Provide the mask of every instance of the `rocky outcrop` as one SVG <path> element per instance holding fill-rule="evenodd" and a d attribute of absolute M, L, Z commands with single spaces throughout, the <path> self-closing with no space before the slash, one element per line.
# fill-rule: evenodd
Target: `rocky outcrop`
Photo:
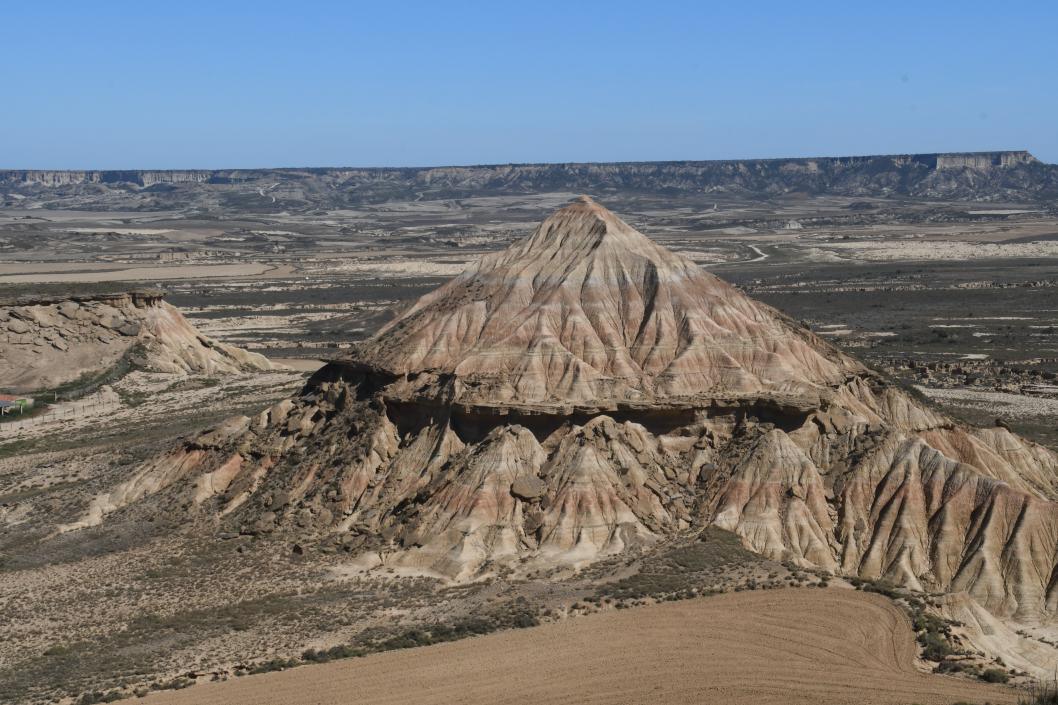
<path fill-rule="evenodd" d="M 211 339 L 199 333 L 178 310 L 165 302 L 159 292 L 139 291 L 125 293 L 58 298 L 26 297 L 0 304 L 0 388 L 23 392 L 51 389 L 122 366 L 159 372 L 178 373 L 230 374 L 243 371 L 276 369 L 275 365 L 262 356 Z"/>
<path fill-rule="evenodd" d="M 1014 151 L 1012 152 L 990 152 L 937 154 L 935 165 L 937 169 L 969 168 L 979 170 L 989 170 L 996 167 L 1015 167 L 1021 165 L 1035 163 L 1035 158 L 1026 151 Z"/>
<path fill-rule="evenodd" d="M 357 553 L 363 566 L 379 565 L 464 579 L 497 570 L 577 565 L 712 523 L 736 533 L 748 548 L 775 559 L 924 590 L 959 592 L 998 616 L 1051 621 L 1058 603 L 1058 456 L 1001 428 L 974 429 L 933 411 L 771 310 L 650 242 L 600 206 L 583 198 L 548 219 L 531 237 L 484 261 L 428 296 L 348 357 L 317 372 L 300 396 L 197 437 L 149 463 L 124 485 L 98 499 L 86 522 L 152 497 L 168 497 L 226 532 L 294 534 Z"/>

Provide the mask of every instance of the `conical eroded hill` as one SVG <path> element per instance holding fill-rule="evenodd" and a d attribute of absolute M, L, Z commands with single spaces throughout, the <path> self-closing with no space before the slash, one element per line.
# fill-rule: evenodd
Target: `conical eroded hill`
<path fill-rule="evenodd" d="M 892 581 L 918 590 L 963 592 L 960 603 L 1018 620 L 1052 622 L 1058 607 L 1058 457 L 1002 428 L 973 429 L 928 408 L 782 316 L 654 243 L 590 200 L 581 199 L 548 218 L 529 238 L 487 258 L 422 300 L 360 348 L 314 375 L 300 395 L 251 417 L 238 417 L 145 464 L 121 485 L 99 496 L 78 526 L 104 521 L 111 513 L 189 507 L 198 520 L 225 532 L 279 535 L 349 551 L 364 571 L 377 566 L 468 579 L 498 571 L 573 566 L 714 524 L 738 534 L 745 546 L 768 557 L 863 579 Z M 1050 672 L 1026 652 L 1004 656 L 1020 668 Z"/>
<path fill-rule="evenodd" d="M 457 401 L 488 404 L 587 404 L 688 402 L 708 396 L 739 397 L 756 394 L 814 396 L 864 369 L 859 364 L 686 259 L 654 243 L 590 198 L 582 197 L 545 220 L 531 236 L 500 253 L 488 255 L 446 285 L 425 296 L 355 353 L 355 361 L 400 375 L 426 372 L 445 375 Z"/>

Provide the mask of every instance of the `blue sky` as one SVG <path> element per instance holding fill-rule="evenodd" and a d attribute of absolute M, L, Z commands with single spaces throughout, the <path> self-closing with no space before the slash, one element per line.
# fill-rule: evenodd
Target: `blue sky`
<path fill-rule="evenodd" d="M 286 166 L 391 166 L 523 162 L 712 159 L 1026 148 L 1045 161 L 1058 162 L 1058 2 L 664 2 L 297 2 L 33 2 L 0 0 L 0 168 L 206 168 Z"/>

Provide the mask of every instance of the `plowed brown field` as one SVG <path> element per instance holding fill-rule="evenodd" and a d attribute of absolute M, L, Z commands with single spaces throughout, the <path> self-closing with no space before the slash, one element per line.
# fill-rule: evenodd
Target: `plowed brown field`
<path fill-rule="evenodd" d="M 882 596 L 838 589 L 791 589 L 739 593 L 594 615 L 538 627 L 405 651 L 393 652 L 193 687 L 188 690 L 156 693 L 136 702 L 151 705 L 276 705 L 415 704 L 576 703 L 682 703 L 851 705 L 974 702 L 1008 703 L 1017 700 L 1013 689 L 917 671 L 912 663 L 916 649 L 906 616 Z"/>

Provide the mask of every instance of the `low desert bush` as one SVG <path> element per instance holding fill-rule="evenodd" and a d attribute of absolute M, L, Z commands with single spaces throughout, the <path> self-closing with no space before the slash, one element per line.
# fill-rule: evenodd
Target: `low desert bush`
<path fill-rule="evenodd" d="M 983 671 L 978 677 L 982 680 L 991 683 L 1007 683 L 1009 680 L 1009 676 L 1007 672 L 1002 669 L 996 668 L 990 668 Z"/>

